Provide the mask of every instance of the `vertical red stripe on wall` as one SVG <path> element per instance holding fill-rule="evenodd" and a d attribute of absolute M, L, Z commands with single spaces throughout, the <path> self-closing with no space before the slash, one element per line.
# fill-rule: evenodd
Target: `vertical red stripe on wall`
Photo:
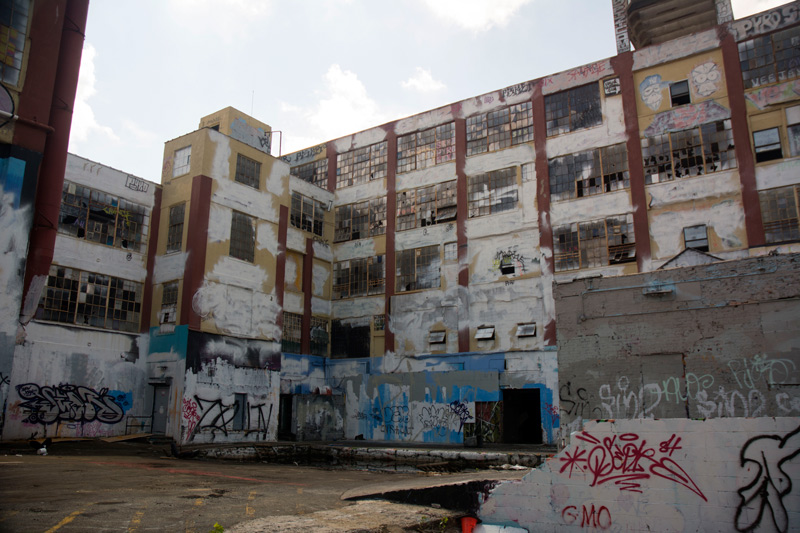
<path fill-rule="evenodd" d="M 199 330 L 201 326 L 201 317 L 195 311 L 192 304 L 194 296 L 202 285 L 204 279 L 208 237 L 208 230 L 212 184 L 212 178 L 202 175 L 196 175 L 192 181 L 192 185 L 186 247 L 187 256 L 185 268 L 183 289 L 181 301 L 180 324 L 188 324 L 190 329 Z"/>
<path fill-rule="evenodd" d="M 645 271 L 651 257 L 651 246 L 644 175 L 638 115 L 636 103 L 637 96 L 632 68 L 633 64 L 633 52 L 626 52 L 611 58 L 611 63 L 615 73 L 619 77 L 622 99 L 627 141 L 626 146 L 627 150 L 631 200 L 633 208 L 633 218 L 636 249 L 637 268 L 641 272 Z"/>
<path fill-rule="evenodd" d="M 151 212 L 150 225 L 148 232 L 147 257 L 146 268 L 147 272 L 144 287 L 142 302 L 140 328 L 140 332 L 148 332 L 151 324 L 151 314 L 153 295 L 153 277 L 155 258 L 157 250 L 161 211 L 162 191 L 161 187 L 157 187 L 154 192 L 154 204 Z"/>
<path fill-rule="evenodd" d="M 283 311 L 285 287 L 286 257 L 288 230 L 289 208 L 284 205 L 280 205 L 278 245 L 278 255 L 276 259 L 276 272 L 275 287 L 276 299 L 280 310 L 276 319 L 276 324 L 281 332 L 283 327 Z"/>
<path fill-rule="evenodd" d="M 336 148 L 334 142 L 331 141 L 326 144 L 326 156 L 328 160 L 328 174 L 327 191 L 334 192 L 336 188 L 337 154 Z"/>
<path fill-rule="evenodd" d="M 533 81 L 533 93 L 531 98 L 533 117 L 535 157 L 535 165 L 537 185 L 537 200 L 539 216 L 540 248 L 543 252 L 547 271 L 554 274 L 553 236 L 550 218 L 550 200 L 549 171 L 546 146 L 547 139 L 545 105 L 542 90 L 542 80 Z M 555 317 L 544 324 L 544 342 L 546 346 L 556 346 L 556 338 Z"/>
<path fill-rule="evenodd" d="M 397 156 L 397 137 L 392 124 L 391 129 L 387 131 L 387 199 L 386 264 L 385 303 L 385 314 L 387 318 L 385 325 L 384 348 L 385 352 L 395 352 L 395 336 L 390 318 L 392 309 L 391 304 L 395 291 L 396 276 L 395 265 L 396 258 L 395 249 L 396 215 L 396 178 Z"/>
<path fill-rule="evenodd" d="M 302 288 L 304 299 L 301 339 L 301 353 L 306 354 L 311 354 L 310 337 L 312 310 L 313 282 L 313 260 L 314 256 L 313 243 L 313 239 L 307 237 L 306 242 L 306 250 L 303 262 L 303 269 Z"/>
<path fill-rule="evenodd" d="M 738 46 L 731 34 L 727 32 L 726 28 L 721 26 L 717 29 L 721 34 L 721 48 L 722 52 L 726 86 L 731 110 L 731 118 L 737 164 L 739 172 L 747 238 L 749 247 L 761 246 L 765 244 L 765 238 L 755 172 L 755 161 L 751 146 L 741 69 L 738 52 Z"/>
<path fill-rule="evenodd" d="M 465 172 L 467 143 L 466 138 L 466 119 L 460 118 L 455 120 L 455 161 L 457 181 L 457 239 L 459 268 L 458 273 L 458 283 L 460 288 L 467 288 L 469 284 L 469 256 L 467 232 L 468 206 L 468 194 L 467 177 Z M 468 352 L 470 348 L 469 309 L 469 301 L 460 300 L 458 314 L 459 319 L 458 340 L 458 352 Z M 462 298 L 467 298 L 468 291 L 461 290 Z M 452 114 L 457 115 L 458 107 L 454 105 Z M 462 317 L 467 317 L 466 323 L 462 325 L 461 321 Z"/>

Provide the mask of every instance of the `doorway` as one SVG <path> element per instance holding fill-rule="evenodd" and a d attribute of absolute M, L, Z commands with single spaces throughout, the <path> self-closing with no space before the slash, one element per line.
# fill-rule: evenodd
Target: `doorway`
<path fill-rule="evenodd" d="M 157 434 L 166 434 L 169 409 L 169 397 L 170 385 L 153 385 L 154 393 L 153 408 L 152 415 L 153 419 L 152 424 L 152 433 Z"/>
<path fill-rule="evenodd" d="M 503 442 L 507 444 L 542 444 L 541 410 L 540 393 L 539 389 L 502 389 L 503 405 Z"/>
<path fill-rule="evenodd" d="M 295 435 L 292 431 L 293 413 L 293 396 L 289 394 L 280 394 L 279 415 L 278 439 L 291 441 L 295 440 Z"/>

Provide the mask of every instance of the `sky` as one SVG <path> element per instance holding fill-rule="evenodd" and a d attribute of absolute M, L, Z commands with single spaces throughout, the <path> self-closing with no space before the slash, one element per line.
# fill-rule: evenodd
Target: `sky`
<path fill-rule="evenodd" d="M 616 54 L 611 0 L 138 0 L 134 2 L 91 0 L 69 147 L 69 152 L 151 181 L 160 182 L 164 143 L 198 128 L 201 117 L 231 105 L 282 132 L 273 142 L 273 155 L 285 154 L 377 125 L 512 85 L 597 61 Z M 731 0 L 736 19 L 788 2 L 784 0 Z"/>

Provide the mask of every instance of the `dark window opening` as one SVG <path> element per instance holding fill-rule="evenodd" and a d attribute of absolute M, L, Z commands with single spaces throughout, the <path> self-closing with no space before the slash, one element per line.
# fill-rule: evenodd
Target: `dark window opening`
<path fill-rule="evenodd" d="M 348 324 L 343 321 L 333 321 L 331 335 L 331 358 L 361 358 L 370 356 L 370 342 L 371 336 L 369 324 L 365 325 L 356 325 Z"/>
<path fill-rule="evenodd" d="M 756 162 L 762 162 L 779 159 L 783 158 L 781 146 L 780 132 L 778 127 L 757 131 L 753 133 L 753 137 L 755 150 L 755 156 Z"/>
<path fill-rule="evenodd" d="M 503 405 L 503 442 L 507 444 L 542 444 L 541 409 L 539 389 L 502 389 Z"/>
<path fill-rule="evenodd" d="M 671 103 L 673 107 L 687 104 L 691 102 L 689 87 L 687 79 L 682 81 L 670 84 L 670 89 Z"/>
<path fill-rule="evenodd" d="M 707 234 L 707 229 L 706 225 L 698 225 L 696 226 L 688 227 L 683 230 L 684 234 L 685 248 L 687 249 L 691 248 L 702 251 L 708 252 L 709 248 Z"/>

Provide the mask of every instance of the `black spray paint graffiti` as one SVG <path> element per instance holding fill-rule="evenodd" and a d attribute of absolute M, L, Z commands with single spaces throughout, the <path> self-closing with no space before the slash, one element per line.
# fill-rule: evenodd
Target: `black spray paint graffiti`
<path fill-rule="evenodd" d="M 5 385 L 9 385 L 10 383 L 9 377 L 4 375 L 3 373 L 0 373 L 0 386 Z"/>
<path fill-rule="evenodd" d="M 451 411 L 460 419 L 460 424 L 459 431 L 462 430 L 465 423 L 474 418 L 469 412 L 469 409 L 467 405 L 457 400 L 455 400 L 449 404 Z"/>
<path fill-rule="evenodd" d="M 799 427 L 782 438 L 778 435 L 766 435 L 752 438 L 745 443 L 740 454 L 740 466 L 754 475 L 751 482 L 737 491 L 741 499 L 736 511 L 735 526 L 738 531 L 751 531 L 760 526 L 765 519 L 765 511 L 768 511 L 774 526 L 780 533 L 784 533 L 790 530 L 789 516 L 784 503 L 784 498 L 791 493 L 792 487 L 791 479 L 783 469 L 784 464 L 800 454 L 800 425 Z"/>
<path fill-rule="evenodd" d="M 572 389 L 571 382 L 568 382 L 559 389 L 560 410 L 566 414 L 578 418 L 583 418 L 585 414 L 589 415 L 590 404 L 589 393 L 583 388 Z"/>
<path fill-rule="evenodd" d="M 526 260 L 529 264 L 532 260 L 523 256 L 517 251 L 517 245 L 506 250 L 498 250 L 495 255 L 493 261 L 493 271 L 499 270 L 504 275 L 518 275 L 527 272 L 526 265 Z"/>
<path fill-rule="evenodd" d="M 108 388 L 103 388 L 99 392 L 86 387 L 67 384 L 56 386 L 47 386 L 41 387 L 33 382 L 16 386 L 19 396 L 24 400 L 20 405 L 23 409 L 27 409 L 30 414 L 26 422 L 32 423 L 49 424 L 61 421 L 84 422 L 92 422 L 97 421 L 108 424 L 113 424 L 122 420 L 124 412 L 123 408 L 124 396 L 116 397 L 108 393 Z"/>
<path fill-rule="evenodd" d="M 193 440 L 198 431 L 207 430 L 214 437 L 217 431 L 221 431 L 227 437 L 229 431 L 244 431 L 245 435 L 256 433 L 266 440 L 273 407 L 272 403 L 266 411 L 267 404 L 254 405 L 247 403 L 243 405 L 236 402 L 226 405 L 220 399 L 207 400 L 194 395 L 194 402 L 184 399 L 183 414 L 188 423 L 188 440 Z M 237 416 L 241 409 L 245 410 L 245 417 Z"/>
<path fill-rule="evenodd" d="M 438 408 L 435 404 L 430 406 L 422 408 L 421 412 L 418 416 L 419 420 L 422 424 L 425 431 L 431 430 L 441 437 L 445 436 L 449 430 L 453 413 L 444 406 Z"/>

